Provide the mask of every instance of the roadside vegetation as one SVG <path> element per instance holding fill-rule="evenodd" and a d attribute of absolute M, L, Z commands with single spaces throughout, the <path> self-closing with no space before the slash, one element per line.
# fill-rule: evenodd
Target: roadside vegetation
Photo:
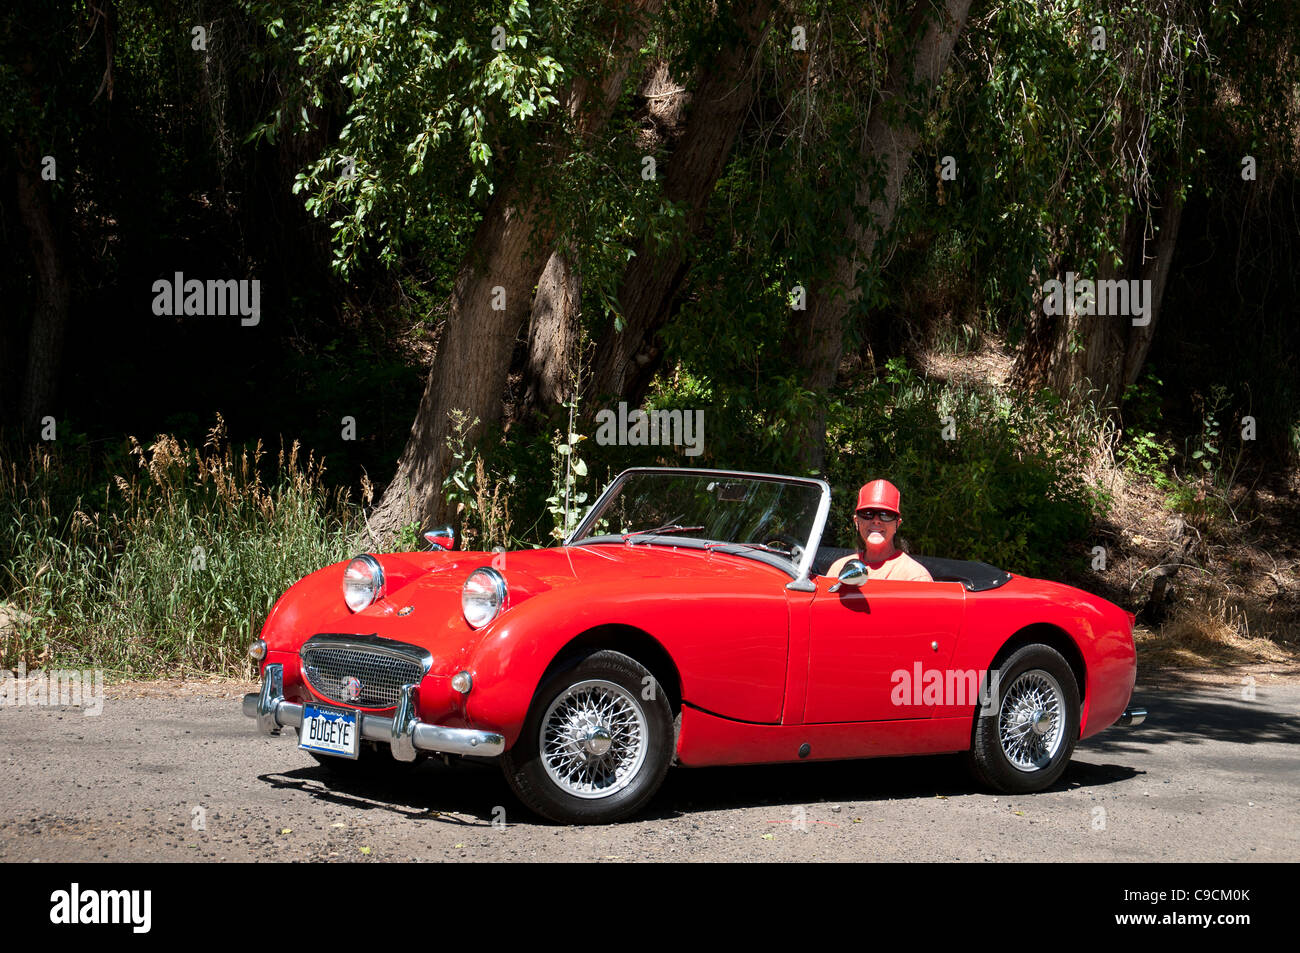
<path fill-rule="evenodd" d="M 1063 417 L 1050 391 L 1034 399 L 1007 388 L 963 380 L 963 370 L 997 380 L 981 360 L 1010 361 L 997 343 L 972 351 L 943 343 L 924 355 L 929 375 L 895 359 L 876 377 L 858 382 L 831 407 L 827 475 L 835 500 L 824 544 L 848 546 L 851 503 L 863 480 L 885 474 L 903 489 L 905 541 L 912 552 L 988 561 L 1011 571 L 1067 581 L 1147 614 L 1137 636 L 1144 659 L 1162 668 L 1268 663 L 1284 671 L 1300 659 L 1295 640 L 1300 618 L 1297 539 L 1283 531 L 1300 513 L 1294 496 L 1269 494 L 1239 463 L 1234 473 L 1202 465 L 1206 439 L 1221 441 L 1223 460 L 1242 459 L 1241 441 L 1213 433 L 1213 404 L 1196 432 L 1183 438 L 1132 427 L 1124 434 L 1100 415 Z M 0 490 L 0 668 L 91 665 L 119 677 L 250 674 L 246 650 L 278 596 L 305 574 L 372 546 L 365 513 L 373 499 L 367 479 L 350 491 L 329 481 L 325 463 L 298 446 L 232 448 L 220 417 L 199 446 L 162 434 L 146 445 L 131 437 L 115 455 L 96 457 L 73 441 L 5 460 Z M 473 449 L 455 439 L 444 489 L 463 548 L 550 546 L 563 536 L 617 470 L 630 465 L 681 465 L 684 461 L 662 448 L 598 447 L 588 433 L 555 431 L 548 444 L 498 437 Z M 393 546 L 423 548 L 411 525 Z M 1155 579 L 1177 567 L 1154 605 Z M 730 465 L 761 468 L 760 458 Z"/>
<path fill-rule="evenodd" d="M 196 673 L 245 674 L 248 670 L 247 649 L 278 595 L 304 575 L 341 558 L 361 514 L 344 491 L 327 488 L 323 463 L 303 454 L 296 443 L 272 456 L 258 446 L 236 452 L 227 442 L 220 418 L 202 445 L 194 448 L 164 434 L 145 447 L 132 438 L 128 452 L 115 460 L 119 470 L 105 486 L 102 468 L 89 464 L 87 454 L 56 447 L 7 462 L 0 479 L 0 565 L 5 566 L 0 588 L 6 625 L 0 627 L 0 666 L 93 665 L 117 676 L 177 676 Z"/>

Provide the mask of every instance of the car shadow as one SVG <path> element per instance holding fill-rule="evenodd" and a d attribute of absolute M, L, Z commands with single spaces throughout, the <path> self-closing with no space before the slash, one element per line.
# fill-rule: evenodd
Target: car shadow
<path fill-rule="evenodd" d="M 824 803 L 946 798 L 991 794 L 970 777 L 959 755 L 769 765 L 672 769 L 650 804 L 630 821 L 665 820 L 699 813 L 769 806 L 781 808 Z M 491 762 L 444 763 L 431 759 L 398 774 L 347 777 L 317 765 L 258 777 L 262 782 L 279 789 L 296 790 L 322 802 L 353 809 L 386 811 L 408 820 L 485 828 L 504 821 L 512 826 L 556 826 L 527 810 L 509 789 L 499 769 Z M 1077 754 L 1063 776 L 1049 791 L 1101 786 L 1128 780 L 1142 773 L 1128 766 L 1081 761 Z"/>
<path fill-rule="evenodd" d="M 1203 689 L 1195 692 L 1173 691 L 1140 687 L 1135 690 L 1133 704 L 1147 706 L 1149 713 L 1144 723 L 1136 728 L 1111 728 L 1081 743 L 1080 749 L 1112 753 L 1139 754 L 1151 746 L 1172 742 L 1191 744 L 1216 741 L 1247 745 L 1266 743 L 1300 744 L 1300 716 L 1278 708 L 1286 703 L 1266 688 L 1259 688 L 1252 699 L 1243 698 L 1240 690 L 1215 689 L 1213 694 Z"/>
<path fill-rule="evenodd" d="M 321 765 L 306 766 L 294 770 L 260 775 L 258 780 L 276 789 L 300 791 L 315 800 L 342 807 L 368 811 L 386 811 L 410 820 L 466 826 L 491 826 L 503 808 L 509 813 L 511 824 L 525 810 L 513 797 L 499 769 L 494 764 L 468 761 L 447 765 L 436 759 L 428 759 L 399 771 L 386 771 L 375 774 L 341 775 Z"/>
<path fill-rule="evenodd" d="M 980 785 L 970 776 L 960 755 L 934 756 L 733 767 L 681 769 L 670 772 L 660 793 L 641 816 L 646 819 L 665 819 L 690 813 L 767 806 L 787 807 L 846 802 L 867 803 L 894 800 L 918 800 L 972 796 L 1002 796 Z M 1047 792 L 1083 787 L 1097 787 L 1129 780 L 1142 773 L 1127 765 L 1081 762 L 1076 754 L 1059 781 Z"/>

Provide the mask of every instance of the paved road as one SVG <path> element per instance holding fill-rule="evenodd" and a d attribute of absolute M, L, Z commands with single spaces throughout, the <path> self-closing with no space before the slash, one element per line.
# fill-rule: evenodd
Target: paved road
<path fill-rule="evenodd" d="M 1255 700 L 1243 700 L 1240 688 L 1139 689 L 1134 698 L 1153 712 L 1141 729 L 1111 729 L 1079 746 L 1061 785 L 1033 796 L 995 796 L 974 786 L 956 757 L 673 771 L 646 813 L 631 822 L 600 828 L 561 828 L 537 820 L 518 804 L 493 765 L 420 764 L 396 780 L 338 782 L 287 739 L 257 736 L 240 712 L 238 690 L 188 690 L 183 697 L 109 698 L 98 718 L 70 708 L 0 706 L 0 861 L 191 860 L 559 860 L 582 861 L 679 860 L 911 860 L 1300 861 L 1300 685 L 1257 686 Z"/>

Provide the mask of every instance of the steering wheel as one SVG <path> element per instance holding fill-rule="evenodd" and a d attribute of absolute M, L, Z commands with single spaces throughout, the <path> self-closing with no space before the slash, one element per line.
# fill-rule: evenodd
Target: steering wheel
<path fill-rule="evenodd" d="M 803 553 L 803 542 L 789 534 L 782 533 L 773 536 L 764 542 L 765 546 L 784 551 L 788 554 L 793 562 L 798 563 Z"/>

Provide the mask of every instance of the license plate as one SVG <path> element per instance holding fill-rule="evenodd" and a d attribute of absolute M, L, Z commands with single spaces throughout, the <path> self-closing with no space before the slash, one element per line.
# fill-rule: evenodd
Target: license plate
<path fill-rule="evenodd" d="M 359 745 L 358 711 L 349 709 L 333 708 L 304 703 L 302 722 L 300 729 L 300 748 L 319 753 L 354 759 L 358 757 Z"/>

